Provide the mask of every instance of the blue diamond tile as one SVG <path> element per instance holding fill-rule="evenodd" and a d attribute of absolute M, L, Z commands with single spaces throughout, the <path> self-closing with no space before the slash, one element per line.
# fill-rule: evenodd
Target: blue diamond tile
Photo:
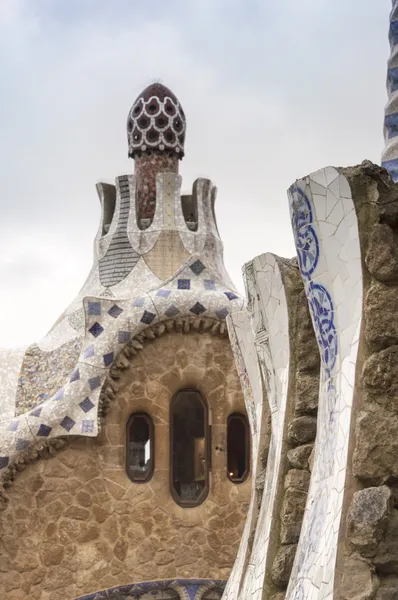
<path fill-rule="evenodd" d="M 133 307 L 140 307 L 144 306 L 145 300 L 145 298 L 139 297 L 133 303 Z"/>
<path fill-rule="evenodd" d="M 223 308 L 216 311 L 216 315 L 221 319 L 223 319 L 227 317 L 229 313 L 228 309 L 224 308 Z"/>
<path fill-rule="evenodd" d="M 71 383 L 80 379 L 80 374 L 79 369 L 76 369 L 72 374 L 69 381 Z"/>
<path fill-rule="evenodd" d="M 92 391 L 97 388 L 101 385 L 101 378 L 98 376 L 91 378 L 88 381 L 91 391 Z"/>
<path fill-rule="evenodd" d="M 116 319 L 117 318 L 122 314 L 123 310 L 119 306 L 115 304 L 109 309 L 108 314 L 112 317 Z"/>
<path fill-rule="evenodd" d="M 2 469 L 8 466 L 9 462 L 9 457 L 5 456 L 0 456 L 0 469 Z"/>
<path fill-rule="evenodd" d="M 36 435 L 44 437 L 47 437 L 50 433 L 52 429 L 52 428 L 44 424 L 41 424 L 38 431 Z"/>
<path fill-rule="evenodd" d="M 17 421 L 12 421 L 8 427 L 8 431 L 13 431 L 13 432 L 17 431 L 17 430 L 19 426 L 19 421 L 15 420 Z"/>
<path fill-rule="evenodd" d="M 18 451 L 22 451 L 26 450 L 29 446 L 30 444 L 30 440 L 28 440 L 20 438 L 16 441 L 15 448 Z"/>
<path fill-rule="evenodd" d="M 156 293 L 156 296 L 166 298 L 171 294 L 170 290 L 162 289 Z"/>
<path fill-rule="evenodd" d="M 83 420 L 81 426 L 81 432 L 83 433 L 88 432 L 93 432 L 94 430 L 94 420 Z"/>
<path fill-rule="evenodd" d="M 155 318 L 156 316 L 155 314 L 145 310 L 140 320 L 142 322 L 146 324 L 150 324 Z"/>
<path fill-rule="evenodd" d="M 197 315 L 201 314 L 206 311 L 206 309 L 201 303 L 197 302 L 189 311 Z"/>
<path fill-rule="evenodd" d="M 228 291 L 226 292 L 224 292 L 224 293 L 229 300 L 231 301 L 238 298 L 238 296 L 232 292 Z"/>
<path fill-rule="evenodd" d="M 215 281 L 213 280 L 204 280 L 204 288 L 207 290 L 215 290 Z"/>
<path fill-rule="evenodd" d="M 83 357 L 87 359 L 93 357 L 95 353 L 94 347 L 92 344 L 85 349 L 83 353 Z"/>
<path fill-rule="evenodd" d="M 97 322 L 95 322 L 88 331 L 96 338 L 104 331 L 104 328 Z"/>
<path fill-rule="evenodd" d="M 177 285 L 178 289 L 183 290 L 189 290 L 191 281 L 190 279 L 178 279 Z"/>
<path fill-rule="evenodd" d="M 59 425 L 67 431 L 69 432 L 73 427 L 75 425 L 75 421 L 71 418 L 67 416 L 65 416 Z"/>
<path fill-rule="evenodd" d="M 53 397 L 53 400 L 58 401 L 62 399 L 63 399 L 65 391 L 64 388 L 60 388 L 55 394 Z"/>
<path fill-rule="evenodd" d="M 29 413 L 31 415 L 29 416 L 39 417 L 40 417 L 40 416 L 42 409 L 43 408 L 38 408 L 34 410 Z"/>
<path fill-rule="evenodd" d="M 193 264 L 190 265 L 190 269 L 197 275 L 200 275 L 205 268 L 205 267 L 201 261 L 200 260 L 196 260 Z"/>
<path fill-rule="evenodd" d="M 180 311 L 173 305 L 171 305 L 165 312 L 164 314 L 169 318 L 171 318 L 177 315 Z"/>
<path fill-rule="evenodd" d="M 94 404 L 90 399 L 91 398 L 86 397 L 79 405 L 84 412 L 86 413 L 90 411 L 95 405 Z"/>
<path fill-rule="evenodd" d="M 107 367 L 111 365 L 113 361 L 114 357 L 114 356 L 113 352 L 111 352 L 104 355 L 103 354 L 104 365 Z"/>
<path fill-rule="evenodd" d="M 89 300 L 88 305 L 88 315 L 101 315 L 101 303 L 99 302 L 90 302 Z"/>
<path fill-rule="evenodd" d="M 129 342 L 131 336 L 130 332 L 124 331 L 119 331 L 118 334 L 118 343 L 120 344 Z"/>

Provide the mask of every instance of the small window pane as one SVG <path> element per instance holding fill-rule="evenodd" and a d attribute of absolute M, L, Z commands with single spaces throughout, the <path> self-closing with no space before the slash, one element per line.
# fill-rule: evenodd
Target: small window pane
<path fill-rule="evenodd" d="M 154 446 L 153 423 L 151 417 L 144 413 L 136 413 L 131 416 L 127 425 L 127 473 L 130 479 L 134 482 L 146 482 L 152 477 L 154 465 Z"/>
<path fill-rule="evenodd" d="M 227 426 L 227 474 L 229 479 L 235 483 L 241 483 L 248 477 L 250 463 L 249 442 L 249 426 L 245 416 L 239 413 L 235 413 L 229 416 Z"/>
<path fill-rule="evenodd" d="M 185 390 L 178 393 L 172 401 L 171 410 L 171 454 L 172 458 L 171 489 L 173 496 L 179 504 L 191 506 L 199 504 L 205 499 L 208 489 L 208 421 L 207 406 L 198 391 Z"/>

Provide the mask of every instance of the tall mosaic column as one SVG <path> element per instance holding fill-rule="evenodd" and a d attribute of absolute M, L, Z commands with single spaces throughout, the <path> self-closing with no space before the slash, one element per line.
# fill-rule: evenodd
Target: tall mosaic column
<path fill-rule="evenodd" d="M 385 147 L 382 156 L 382 164 L 389 172 L 394 181 L 398 181 L 398 0 L 392 0 L 392 8 L 390 16 L 389 38 L 391 50 L 388 62 L 387 83 L 388 100 L 385 110 L 384 127 Z"/>

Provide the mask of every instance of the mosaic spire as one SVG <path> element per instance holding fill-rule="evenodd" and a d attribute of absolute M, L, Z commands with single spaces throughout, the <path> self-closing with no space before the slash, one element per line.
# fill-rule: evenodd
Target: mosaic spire
<path fill-rule="evenodd" d="M 388 100 L 385 109 L 384 129 L 385 147 L 382 156 L 382 164 L 389 172 L 394 181 L 398 181 L 398 0 L 392 0 L 392 9 L 390 15 L 389 38 L 391 51 L 388 62 L 387 83 Z"/>
<path fill-rule="evenodd" d="M 133 104 L 129 112 L 127 122 L 128 152 L 129 157 L 134 159 L 136 183 L 137 215 L 142 229 L 149 227 L 153 219 L 156 208 L 156 177 L 158 173 L 166 172 L 171 173 L 178 173 L 179 160 L 183 158 L 184 152 L 186 121 L 182 106 L 173 92 L 160 83 L 154 83 L 143 90 Z"/>

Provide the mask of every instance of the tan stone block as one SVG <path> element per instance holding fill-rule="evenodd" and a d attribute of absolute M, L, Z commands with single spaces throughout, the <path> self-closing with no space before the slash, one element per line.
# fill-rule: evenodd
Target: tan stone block
<path fill-rule="evenodd" d="M 74 476 L 80 480 L 86 482 L 98 476 L 99 467 L 93 459 L 88 456 L 81 456 L 78 461 L 73 471 Z"/>
<path fill-rule="evenodd" d="M 41 545 L 40 550 L 40 558 L 43 565 L 48 566 L 59 565 L 63 559 L 64 553 L 64 546 L 57 544 L 47 543 Z"/>
<path fill-rule="evenodd" d="M 64 519 L 62 519 L 59 523 L 58 527 L 60 542 L 64 544 L 71 540 L 75 540 L 79 533 L 79 524 L 75 521 Z"/>
<path fill-rule="evenodd" d="M 118 521 L 116 516 L 117 515 L 113 514 L 108 517 L 101 527 L 101 530 L 105 538 L 109 543 L 114 544 L 118 538 L 120 530 L 118 525 Z"/>
<path fill-rule="evenodd" d="M 113 548 L 113 552 L 117 559 L 119 559 L 122 563 L 125 559 L 127 554 L 128 546 L 128 542 L 124 539 L 119 539 L 116 543 Z"/>
<path fill-rule="evenodd" d="M 366 561 L 357 556 L 352 556 L 345 559 L 340 590 L 342 600 L 371 600 L 374 596 L 379 585 L 379 581 L 372 566 Z"/>
<path fill-rule="evenodd" d="M 90 506 L 92 502 L 90 494 L 89 494 L 83 490 L 77 493 L 76 499 L 79 505 L 80 505 L 84 507 L 88 507 Z"/>
<path fill-rule="evenodd" d="M 30 513 L 29 510 L 24 507 L 23 507 L 19 506 L 21 507 L 16 507 L 13 513 L 16 519 L 22 519 L 24 520 L 29 518 L 30 517 Z"/>
<path fill-rule="evenodd" d="M 158 551 L 157 551 L 155 555 L 154 562 L 158 565 L 168 565 L 174 562 L 174 555 L 173 553 L 163 549 Z"/>
<path fill-rule="evenodd" d="M 95 519 L 100 523 L 104 522 L 110 515 L 111 513 L 107 510 L 105 510 L 102 506 L 95 504 L 92 507 L 92 509 Z"/>
<path fill-rule="evenodd" d="M 80 453 L 68 447 L 63 450 L 61 450 L 57 456 L 58 460 L 62 463 L 66 465 L 68 467 L 72 469 L 75 467 L 80 457 Z"/>
<path fill-rule="evenodd" d="M 175 551 L 175 558 L 174 562 L 177 569 L 181 573 L 180 568 L 186 565 L 192 565 L 196 563 L 198 557 L 202 555 L 202 551 L 198 545 L 194 544 L 190 546 L 184 545 L 181 544 Z"/>
<path fill-rule="evenodd" d="M 389 414 L 378 414 L 362 411 L 358 416 L 356 422 L 356 445 L 353 457 L 353 474 L 373 485 L 381 485 L 387 481 L 390 477 L 398 478 L 398 463 L 396 459 L 398 451 L 398 419 Z"/>
<path fill-rule="evenodd" d="M 105 478 L 105 483 L 107 490 L 112 497 L 116 500 L 119 500 L 123 498 L 126 492 L 126 487 L 120 485 L 106 479 Z"/>
<path fill-rule="evenodd" d="M 207 543 L 213 550 L 218 551 L 221 547 L 223 545 L 218 534 L 218 532 L 213 532 L 207 535 Z"/>
<path fill-rule="evenodd" d="M 143 581 L 157 579 L 158 577 L 158 566 L 153 562 L 148 562 L 135 568 L 134 568 L 129 578 L 134 581 Z"/>
<path fill-rule="evenodd" d="M 32 571 L 40 566 L 38 560 L 37 556 L 35 553 L 23 551 L 19 551 L 16 558 L 13 562 L 13 566 L 15 570 L 21 573 L 28 571 Z"/>
<path fill-rule="evenodd" d="M 271 575 L 273 582 L 277 585 L 281 587 L 286 587 L 288 583 L 297 547 L 294 543 L 293 545 L 281 546 L 278 550 L 275 557 L 272 567 Z"/>
<path fill-rule="evenodd" d="M 80 543 L 89 542 L 98 539 L 100 534 L 99 526 L 83 523 L 82 524 L 81 532 L 77 538 L 77 542 Z"/>
<path fill-rule="evenodd" d="M 65 506 L 60 500 L 56 500 L 52 502 L 51 502 L 47 505 L 45 509 L 47 517 L 53 518 L 57 518 L 60 517 L 65 510 Z"/>
<path fill-rule="evenodd" d="M 387 286 L 377 282 L 372 284 L 365 297 L 364 306 L 365 334 L 366 339 L 371 348 L 376 350 L 380 350 L 389 346 L 398 344 L 398 320 L 395 318 L 398 313 L 398 295 L 395 287 Z"/>
<path fill-rule="evenodd" d="M 298 469 L 290 469 L 286 475 L 284 485 L 285 490 L 289 488 L 294 488 L 303 491 L 307 492 L 308 490 L 310 479 L 310 475 L 309 471 Z"/>
<path fill-rule="evenodd" d="M 64 517 L 68 518 L 87 521 L 91 516 L 91 514 L 89 510 L 80 506 L 72 505 L 65 512 Z"/>
<path fill-rule="evenodd" d="M 159 378 L 159 383 L 167 389 L 169 390 L 170 394 L 173 394 L 181 387 L 182 383 L 180 372 L 178 369 L 173 369 L 162 374 Z"/>
<path fill-rule="evenodd" d="M 137 552 L 137 565 L 140 565 L 149 562 L 153 560 L 156 553 L 156 548 L 153 542 L 149 539 L 144 539 L 142 543 L 139 546 Z"/>
<path fill-rule="evenodd" d="M 70 476 L 70 470 L 61 464 L 55 457 L 45 462 L 44 476 L 47 477 L 62 478 L 66 478 Z"/>

